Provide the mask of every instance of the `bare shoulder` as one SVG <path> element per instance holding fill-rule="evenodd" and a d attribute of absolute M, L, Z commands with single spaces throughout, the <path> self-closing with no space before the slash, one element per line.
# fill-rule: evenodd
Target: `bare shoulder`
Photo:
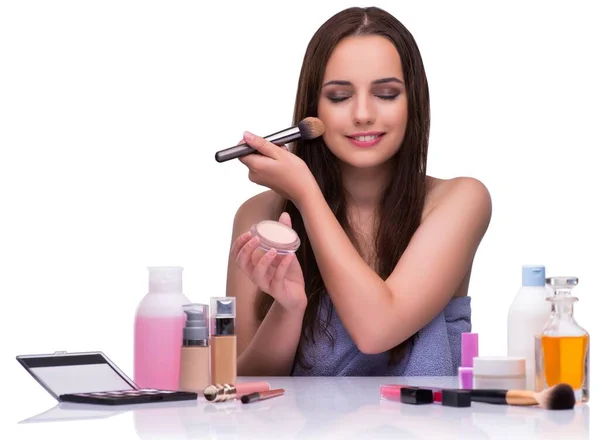
<path fill-rule="evenodd" d="M 443 179 L 428 177 L 429 188 L 425 205 L 424 218 L 436 211 L 445 211 L 445 213 L 450 215 L 454 212 L 464 214 L 468 212 L 470 216 L 474 216 L 477 221 L 484 230 L 487 228 L 491 219 L 492 209 L 492 201 L 490 192 L 483 182 L 475 178 L 469 177 L 458 177 L 450 179 Z"/>
<path fill-rule="evenodd" d="M 282 197 L 272 190 L 267 190 L 251 197 L 242 203 L 238 209 L 235 216 L 235 224 L 244 229 L 248 228 L 256 222 L 269 219 L 276 220 L 279 216 L 283 201 Z"/>

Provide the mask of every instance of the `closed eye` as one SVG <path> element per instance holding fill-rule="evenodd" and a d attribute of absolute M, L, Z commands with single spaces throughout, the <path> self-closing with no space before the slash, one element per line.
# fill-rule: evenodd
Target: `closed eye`
<path fill-rule="evenodd" d="M 395 93 L 397 94 L 387 95 L 375 95 L 380 99 L 390 101 L 391 101 L 397 98 L 400 94 L 401 93 Z M 337 97 L 333 96 L 329 96 L 328 99 L 333 103 L 339 103 L 344 101 L 350 98 L 349 96 Z"/>

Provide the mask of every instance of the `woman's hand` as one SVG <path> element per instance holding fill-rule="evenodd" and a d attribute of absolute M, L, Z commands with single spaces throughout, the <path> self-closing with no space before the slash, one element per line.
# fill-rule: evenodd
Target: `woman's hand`
<path fill-rule="evenodd" d="M 261 137 L 245 132 L 243 140 L 260 154 L 249 154 L 238 159 L 249 168 L 248 179 L 255 183 L 269 188 L 298 205 L 311 191 L 318 188 L 318 184 L 305 162 L 285 148 L 277 146 Z"/>
<path fill-rule="evenodd" d="M 279 255 L 272 249 L 266 252 L 258 247 L 258 238 L 251 239 L 251 232 L 246 232 L 236 239 L 232 246 L 231 252 L 238 266 L 258 288 L 272 296 L 285 310 L 296 310 L 306 307 L 307 301 L 303 274 L 297 258 L 295 254 Z M 278 221 L 291 228 L 291 220 L 288 213 L 283 212 Z"/>

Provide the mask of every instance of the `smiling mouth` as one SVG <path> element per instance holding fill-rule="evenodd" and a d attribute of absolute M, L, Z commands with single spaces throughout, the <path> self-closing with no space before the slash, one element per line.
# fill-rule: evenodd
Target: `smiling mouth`
<path fill-rule="evenodd" d="M 353 139 L 362 142 L 366 142 L 374 140 L 383 135 L 379 134 L 377 135 L 357 136 L 351 136 L 349 137 Z"/>
<path fill-rule="evenodd" d="M 370 134 L 351 136 L 346 136 L 355 146 L 364 147 L 370 147 L 376 145 L 381 139 L 385 133 L 374 133 Z"/>

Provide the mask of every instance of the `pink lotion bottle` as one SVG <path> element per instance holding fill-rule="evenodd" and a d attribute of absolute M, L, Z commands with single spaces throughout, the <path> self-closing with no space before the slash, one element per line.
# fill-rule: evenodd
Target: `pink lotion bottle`
<path fill-rule="evenodd" d="M 136 312 L 134 334 L 134 382 L 141 388 L 148 388 L 168 390 L 178 390 L 180 366 L 181 344 L 185 322 L 185 316 L 182 307 L 189 302 L 182 290 L 182 267 L 149 267 L 149 290 L 139 304 Z"/>

